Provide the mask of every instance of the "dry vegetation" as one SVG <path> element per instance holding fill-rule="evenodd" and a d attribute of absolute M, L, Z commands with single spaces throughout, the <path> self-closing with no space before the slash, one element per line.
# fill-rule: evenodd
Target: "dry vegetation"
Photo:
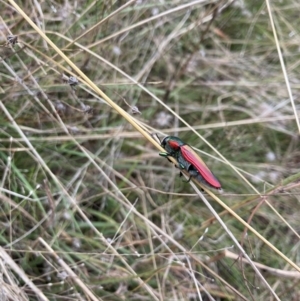
<path fill-rule="evenodd" d="M 175 0 L 171 1 L 54 1 L 18 1 L 21 8 L 18 12 L 11 1 L 0 1 L 0 107 L 1 111 L 0 146 L 1 181 L 0 196 L 1 219 L 0 252 L 0 300 L 104 300 L 204 300 L 300 300 L 300 227 L 299 178 L 300 157 L 299 146 L 299 120 L 300 4 L 299 0 L 267 1 L 248 0 L 190 1 Z M 136 122 L 147 133 L 157 133 L 159 137 L 175 135 L 195 147 L 223 184 L 223 195 L 203 194 L 251 259 L 252 266 L 195 191 L 194 186 L 184 182 L 170 162 L 160 156 L 151 137 L 141 135 L 142 130 L 129 123 Z M 42 31 L 82 71 L 81 75 L 42 36 Z M 118 112 L 106 102 L 107 97 L 129 114 Z M 247 230 L 238 217 L 247 222 L 263 236 Z M 33 28 L 21 13 L 21 9 L 39 28 Z M 222 201 L 239 216 L 234 217 L 225 210 Z M 85 74 L 97 87 L 88 82 Z"/>

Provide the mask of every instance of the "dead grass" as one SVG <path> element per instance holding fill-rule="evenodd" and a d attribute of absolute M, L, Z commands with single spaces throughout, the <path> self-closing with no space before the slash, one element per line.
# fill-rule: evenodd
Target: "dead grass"
<path fill-rule="evenodd" d="M 81 71 L 82 75 L 68 64 L 57 52 L 11 5 L 13 1 L 1 3 L 0 93 L 1 119 L 0 145 L 1 171 L 1 279 L 0 300 L 296 300 L 300 299 L 299 267 L 299 128 L 297 119 L 299 84 L 299 3 L 292 0 L 268 3 L 257 1 L 200 1 L 184 1 L 119 1 L 22 3 L 21 9 Z M 148 133 L 178 136 L 195 147 L 223 184 L 224 194 L 219 196 L 205 194 L 204 201 L 208 200 L 229 229 L 228 235 L 193 188 L 178 177 L 178 171 L 166 160 L 160 157 Z M 249 223 L 262 237 L 246 229 L 238 217 Z M 230 207 L 239 217 L 229 216 L 224 204 Z M 129 114 L 114 110 L 114 106 L 122 108 Z M 114 102 L 107 105 L 107 97 Z M 230 239 L 231 232 L 237 241 Z"/>

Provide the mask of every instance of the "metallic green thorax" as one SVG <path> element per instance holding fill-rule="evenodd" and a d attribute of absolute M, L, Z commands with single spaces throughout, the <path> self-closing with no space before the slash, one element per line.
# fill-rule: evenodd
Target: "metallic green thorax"
<path fill-rule="evenodd" d="M 160 152 L 159 155 L 165 157 L 166 157 L 170 156 L 175 158 L 179 164 L 178 168 L 188 170 L 190 164 L 185 160 L 182 157 L 180 149 L 181 146 L 185 145 L 185 144 L 182 140 L 177 137 L 173 136 L 167 136 L 162 140 L 161 145 L 166 151 L 167 152 Z"/>
<path fill-rule="evenodd" d="M 164 157 L 171 156 L 176 157 L 180 152 L 180 147 L 184 145 L 185 145 L 185 143 L 177 137 L 173 136 L 167 136 L 162 140 L 161 145 L 161 146 L 167 151 L 159 154 L 162 156 L 166 156 Z"/>

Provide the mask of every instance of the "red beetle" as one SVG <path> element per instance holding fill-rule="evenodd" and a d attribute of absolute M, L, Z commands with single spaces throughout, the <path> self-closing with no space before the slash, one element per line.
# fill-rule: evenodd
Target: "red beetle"
<path fill-rule="evenodd" d="M 165 157 L 171 156 L 175 158 L 178 162 L 178 168 L 184 170 L 188 172 L 190 176 L 210 187 L 217 189 L 222 189 L 219 181 L 218 180 L 199 156 L 192 148 L 177 137 L 171 136 L 167 136 L 161 141 L 161 146 L 167 151 L 159 154 Z"/>

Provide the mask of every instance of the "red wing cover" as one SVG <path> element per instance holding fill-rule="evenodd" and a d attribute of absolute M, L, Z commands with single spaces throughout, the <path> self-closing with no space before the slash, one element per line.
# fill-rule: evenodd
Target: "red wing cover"
<path fill-rule="evenodd" d="M 206 165 L 203 161 L 192 148 L 188 145 L 183 145 L 185 146 L 181 146 L 181 152 L 184 159 L 193 165 L 208 184 L 215 188 L 219 189 L 221 188 L 221 184 L 220 183 Z"/>

